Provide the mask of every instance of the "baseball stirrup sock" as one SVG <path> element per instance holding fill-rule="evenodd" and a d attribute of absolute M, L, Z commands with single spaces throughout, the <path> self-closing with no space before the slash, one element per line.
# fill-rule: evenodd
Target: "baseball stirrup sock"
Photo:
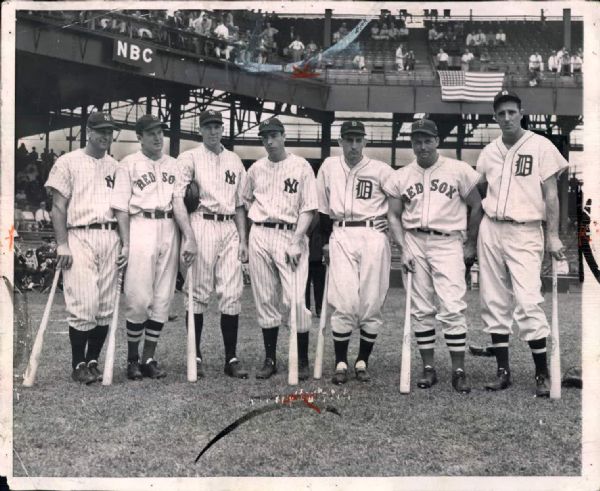
<path fill-rule="evenodd" d="M 366 364 L 372 351 L 377 334 L 371 334 L 361 329 L 360 331 L 360 335 L 359 352 L 357 360 L 363 360 Z"/>
<path fill-rule="evenodd" d="M 271 328 L 263 328 L 262 331 L 265 350 L 266 358 L 270 358 L 271 360 L 275 361 L 276 357 L 276 352 L 277 342 L 279 327 L 275 327 Z"/>
<path fill-rule="evenodd" d="M 541 338 L 541 339 L 529 341 L 528 343 L 531 349 L 532 354 L 535 365 L 536 375 L 542 374 L 548 377 L 547 356 L 547 349 L 546 345 L 547 341 L 547 338 Z"/>
<path fill-rule="evenodd" d="M 460 334 L 443 334 L 449 351 L 452 352 L 464 352 L 466 343 L 466 333 Z"/>
<path fill-rule="evenodd" d="M 309 337 L 309 332 L 304 332 L 302 333 L 297 333 L 297 337 L 298 357 L 299 361 L 307 364 L 308 362 Z"/>
<path fill-rule="evenodd" d="M 225 351 L 225 357 L 227 362 L 236 357 L 236 350 L 239 321 L 239 315 L 231 315 L 221 313 L 221 328 Z"/>
<path fill-rule="evenodd" d="M 491 336 L 492 342 L 492 346 L 494 353 L 496 357 L 498 368 L 509 369 L 509 334 L 496 334 L 492 333 Z"/>
<path fill-rule="evenodd" d="M 415 331 L 415 337 L 417 345 L 420 350 L 433 350 L 435 347 L 436 338 L 436 334 L 435 329 L 430 329 L 432 330 L 417 332 L 419 331 Z"/>
<path fill-rule="evenodd" d="M 89 332 L 88 343 L 88 347 L 86 357 L 86 362 L 93 360 L 99 360 L 100 354 L 106 338 L 108 333 L 109 325 L 98 325 L 93 329 Z"/>
<path fill-rule="evenodd" d="M 201 358 L 201 352 L 200 348 L 201 344 L 201 337 L 203 325 L 203 313 L 193 314 L 194 316 L 195 329 L 196 345 L 197 357 Z M 189 314 L 189 311 L 186 311 L 186 321 Z M 186 329 L 187 327 L 187 321 L 186 323 Z"/>
<path fill-rule="evenodd" d="M 72 369 L 76 368 L 78 364 L 85 361 L 85 349 L 88 338 L 88 331 L 81 331 L 69 326 L 69 337 L 71 345 L 72 351 Z"/>
<path fill-rule="evenodd" d="M 351 332 L 347 333 L 340 333 L 332 332 L 333 337 L 335 354 L 335 361 L 336 365 L 341 362 L 343 362 L 348 365 L 347 359 L 347 355 L 349 342 L 351 336 Z"/>
<path fill-rule="evenodd" d="M 144 323 L 133 323 L 126 320 L 127 339 L 128 351 L 128 361 L 139 361 L 139 343 L 143 337 L 144 329 Z"/>
<path fill-rule="evenodd" d="M 144 344 L 142 360 L 145 361 L 150 358 L 154 358 L 155 349 L 162 330 L 164 324 L 153 320 L 148 320 L 145 324 L 145 340 Z"/>

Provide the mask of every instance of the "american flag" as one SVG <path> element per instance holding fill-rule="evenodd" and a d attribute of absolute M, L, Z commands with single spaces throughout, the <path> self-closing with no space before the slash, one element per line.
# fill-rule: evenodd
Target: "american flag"
<path fill-rule="evenodd" d="M 453 71 L 437 71 L 440 77 L 442 101 L 460 101 L 489 102 L 493 101 L 494 97 L 502 88 L 504 77 L 504 73 L 500 72 L 475 72 Z"/>

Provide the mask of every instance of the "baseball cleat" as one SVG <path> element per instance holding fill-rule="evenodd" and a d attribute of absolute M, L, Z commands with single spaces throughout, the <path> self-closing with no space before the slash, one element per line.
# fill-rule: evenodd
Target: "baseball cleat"
<path fill-rule="evenodd" d="M 459 368 L 453 372 L 452 377 L 452 385 L 455 390 L 460 393 L 467 394 L 471 392 L 471 387 L 468 385 L 465 372 Z"/>
<path fill-rule="evenodd" d="M 308 360 L 302 361 L 304 360 L 300 360 L 299 363 L 298 374 L 298 378 L 300 381 L 304 381 L 309 379 L 310 375 L 309 363 Z"/>
<path fill-rule="evenodd" d="M 339 362 L 336 367 L 336 370 L 332 378 L 332 382 L 337 385 L 344 384 L 348 381 L 348 368 L 347 364 L 343 362 Z"/>
<path fill-rule="evenodd" d="M 361 382 L 369 382 L 371 378 L 367 370 L 367 366 L 365 361 L 363 360 L 358 360 L 355 365 L 354 367 L 356 379 Z"/>
<path fill-rule="evenodd" d="M 420 388 L 430 388 L 437 383 L 437 375 L 434 367 L 428 365 L 424 367 L 423 372 L 421 378 L 417 382 L 417 386 Z"/>
<path fill-rule="evenodd" d="M 270 358 L 266 358 L 262 367 L 256 374 L 256 379 L 268 379 L 273 375 L 277 373 L 276 362 Z"/>
<path fill-rule="evenodd" d="M 102 373 L 99 369 L 98 366 L 98 362 L 95 360 L 90 360 L 87 365 L 89 371 L 96 379 L 96 381 L 101 382 L 102 380 Z"/>
<path fill-rule="evenodd" d="M 536 397 L 549 397 L 550 393 L 550 385 L 548 376 L 545 374 L 539 374 L 535 376 L 536 384 Z"/>
<path fill-rule="evenodd" d="M 157 379 L 165 377 L 168 373 L 159 367 L 157 361 L 151 358 L 149 358 L 146 362 L 140 365 L 140 369 L 143 376 L 153 379 Z"/>
<path fill-rule="evenodd" d="M 488 357 L 492 357 L 493 355 L 493 350 L 491 346 L 482 347 L 474 345 L 469 345 L 469 349 L 470 353 L 474 356 Z"/>
<path fill-rule="evenodd" d="M 85 362 L 80 362 L 72 372 L 72 379 L 77 382 L 83 383 L 88 385 L 96 381 L 96 376 L 91 373 L 88 368 Z"/>
<path fill-rule="evenodd" d="M 225 364 L 224 371 L 225 374 L 233 378 L 246 379 L 248 378 L 248 372 L 240 367 L 240 362 L 237 358 L 233 358 Z"/>
<path fill-rule="evenodd" d="M 140 365 L 138 360 L 133 360 L 135 361 L 129 361 L 127 367 L 127 378 L 131 380 L 141 380 L 143 377 L 142 373 L 140 369 Z"/>
<path fill-rule="evenodd" d="M 507 389 L 511 384 L 511 378 L 510 371 L 500 367 L 497 371 L 496 380 L 492 382 L 485 385 L 486 390 L 491 391 L 495 391 Z"/>
<path fill-rule="evenodd" d="M 575 366 L 568 369 L 565 373 L 562 380 L 562 387 L 572 387 L 582 389 L 582 374 L 581 367 Z"/>
<path fill-rule="evenodd" d="M 196 360 L 197 372 L 197 376 L 198 378 L 202 378 L 205 376 L 203 368 L 203 363 L 201 358 L 197 356 Z"/>

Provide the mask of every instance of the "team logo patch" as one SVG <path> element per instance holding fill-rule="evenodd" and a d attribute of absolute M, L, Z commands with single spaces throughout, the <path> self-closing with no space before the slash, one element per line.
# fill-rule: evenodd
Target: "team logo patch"
<path fill-rule="evenodd" d="M 516 169 L 515 176 L 527 176 L 531 175 L 532 171 L 533 157 L 530 155 L 524 155 L 518 154 L 518 159 L 515 165 Z"/>
<path fill-rule="evenodd" d="M 113 187 L 114 189 L 115 181 L 115 175 L 113 174 L 114 175 L 109 175 L 105 176 L 105 179 L 107 187 L 112 189 Z"/>
<path fill-rule="evenodd" d="M 356 199 L 370 199 L 372 196 L 373 187 L 373 183 L 369 180 L 362 179 L 358 179 L 356 187 Z"/>
<path fill-rule="evenodd" d="M 235 173 L 228 170 L 225 173 L 225 182 L 229 184 L 234 185 L 236 181 L 236 175 Z"/>
<path fill-rule="evenodd" d="M 293 179 L 287 178 L 284 182 L 284 192 L 292 193 L 297 193 L 297 190 L 299 182 L 295 179 Z"/>

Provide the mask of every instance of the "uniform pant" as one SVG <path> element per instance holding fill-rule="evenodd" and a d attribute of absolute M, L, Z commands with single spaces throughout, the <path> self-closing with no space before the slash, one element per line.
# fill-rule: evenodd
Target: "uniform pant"
<path fill-rule="evenodd" d="M 449 237 L 428 234 L 415 231 L 407 230 L 405 236 L 405 246 L 415 259 L 415 270 L 412 281 L 412 288 L 411 317 L 415 332 L 425 332 L 435 329 L 436 318 L 442 325 L 443 332 L 450 335 L 465 334 L 467 330 L 465 315 L 466 305 L 464 298 L 466 293 L 465 268 L 463 255 L 462 236 L 458 234 L 454 234 Z"/>
<path fill-rule="evenodd" d="M 125 312 L 127 321 L 137 324 L 142 324 L 149 319 L 164 324 L 168 318 L 170 304 L 174 295 L 178 266 L 179 242 L 179 235 L 175 221 L 171 219 L 158 219 L 146 218 L 140 215 L 133 215 L 130 222 L 130 246 L 127 270 L 125 281 L 126 308 Z"/>
<path fill-rule="evenodd" d="M 544 238 L 540 222 L 531 222 L 524 224 L 505 222 L 494 222 L 485 215 L 480 226 L 478 242 L 478 252 L 480 271 L 480 292 L 482 317 L 485 332 L 499 334 L 511 334 L 513 317 L 517 324 L 521 339 L 525 341 L 540 339 L 548 336 L 550 332 L 545 314 L 542 308 L 541 281 L 540 274 L 544 248 Z"/>
<path fill-rule="evenodd" d="M 349 334 L 356 326 L 369 335 L 376 336 L 383 323 L 382 312 L 383 303 L 388 292 L 391 261 L 391 253 L 387 235 L 371 228 L 363 227 L 349 228 L 335 227 L 329 241 L 330 253 L 330 278 L 328 290 L 328 301 L 334 308 L 331 320 L 332 333 Z"/>
<path fill-rule="evenodd" d="M 116 262 L 120 249 L 120 239 L 116 230 L 72 228 L 68 230 L 68 243 L 72 256 L 73 263 L 69 269 L 63 271 L 63 278 L 64 294 L 69 326 L 81 331 L 89 331 L 98 325 L 105 325 L 109 324 L 115 305 L 115 293 L 117 277 L 117 269 Z"/>
<path fill-rule="evenodd" d="M 315 309 L 317 313 L 321 312 L 325 282 L 326 272 L 326 268 L 322 261 L 309 261 L 308 274 L 306 286 L 305 299 L 306 307 L 310 310 L 311 302 L 311 283 L 313 287 L 315 305 Z"/>
<path fill-rule="evenodd" d="M 270 328 L 282 325 L 289 326 L 290 306 L 290 295 L 293 283 L 291 267 L 285 262 L 285 253 L 295 231 L 274 229 L 253 225 L 250 232 L 249 245 L 249 265 L 253 295 L 257 311 L 258 324 L 262 328 Z M 304 237 L 303 244 L 304 250 L 295 273 L 297 277 L 296 286 L 296 299 L 302 299 L 305 293 L 308 270 L 308 237 Z M 297 333 L 307 332 L 311 323 L 311 312 L 304 307 L 304 315 L 298 315 L 299 321 L 297 327 Z"/>

